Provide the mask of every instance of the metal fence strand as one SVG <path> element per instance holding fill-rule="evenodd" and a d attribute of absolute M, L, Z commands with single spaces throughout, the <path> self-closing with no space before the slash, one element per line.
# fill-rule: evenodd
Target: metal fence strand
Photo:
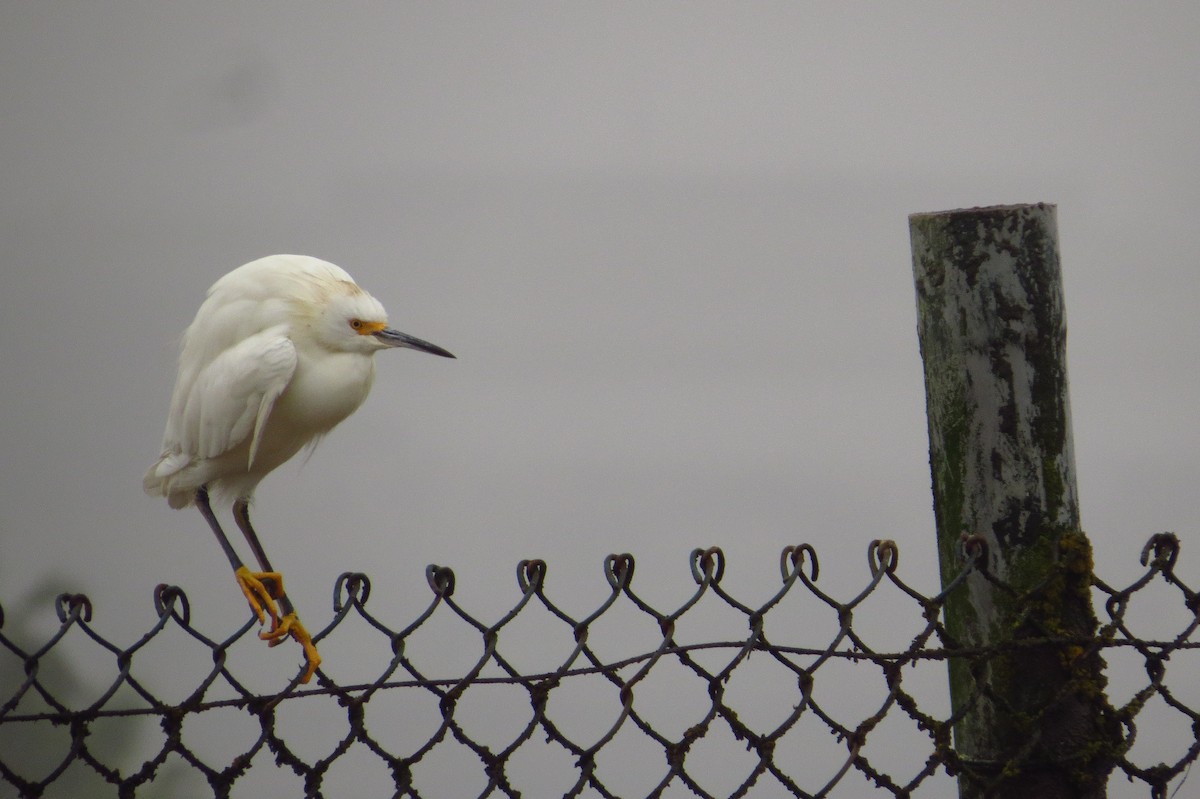
<path fill-rule="evenodd" d="M 365 573 L 343 572 L 333 586 L 331 619 L 312 637 L 336 654 L 335 631 L 354 629 L 387 648 L 365 679 L 338 680 L 333 665 L 318 670 L 315 685 L 299 685 L 299 672 L 274 693 L 262 693 L 240 678 L 233 658 L 257 637 L 253 617 L 222 638 L 202 632 L 183 588 L 162 584 L 153 589 L 155 622 L 127 646 L 98 633 L 90 599 L 64 592 L 53 600 L 57 626 L 40 641 L 24 641 L 0 606 L 0 791 L 31 798 L 62 791 L 82 777 L 109 784 L 115 797 L 151 796 L 165 773 L 189 773 L 224 798 L 264 767 L 292 773 L 307 797 L 334 796 L 339 761 L 351 757 L 379 762 L 396 798 L 446 795 L 433 775 L 445 760 L 479 797 L 543 796 L 556 768 L 554 795 L 620 797 L 684 791 L 699 797 L 744 797 L 760 793 L 824 798 L 851 785 L 896 797 L 910 797 L 957 777 L 995 786 L 1006 772 L 1045 765 L 1036 730 L 998 762 L 977 762 L 955 750 L 954 728 L 967 709 L 948 710 L 945 673 L 930 692 L 927 670 L 959 660 L 974 677 L 968 704 L 986 700 L 1006 712 L 982 676 L 997 659 L 1051 652 L 1078 659 L 1119 655 L 1145 670 L 1116 706 L 1104 710 L 1123 733 L 1115 767 L 1150 797 L 1167 797 L 1200 756 L 1200 713 L 1186 659 L 1200 648 L 1200 596 L 1177 571 L 1181 549 L 1177 535 L 1154 535 L 1139 554 L 1143 571 L 1124 588 L 1090 576 L 1100 624 L 1094 637 L 1070 638 L 1028 622 L 1001 644 L 968 648 L 948 634 L 941 617 L 948 596 L 967 590 L 966 575 L 977 574 L 1011 592 L 987 567 L 986 543 L 964 536 L 961 572 L 937 592 L 924 593 L 902 578 L 898 545 L 878 538 L 867 546 L 867 577 L 860 587 L 817 585 L 821 565 L 811 544 L 787 546 L 779 556 L 779 578 L 765 599 L 746 602 L 725 583 L 726 555 L 719 547 L 697 548 L 687 556 L 693 589 L 669 609 L 647 599 L 634 584 L 636 560 L 628 553 L 610 555 L 601 566 L 607 590 L 590 612 L 567 612 L 547 588 L 548 564 L 533 558 L 516 564 L 517 596 L 511 604 L 474 615 L 456 596 L 454 570 L 433 564 L 425 570 L 430 600 L 414 617 L 396 624 L 371 603 L 372 583 Z M 150 644 L 176 633 L 212 659 L 180 700 L 167 703 L 152 690 Z M 217 761 L 189 731 L 198 720 L 225 713 L 253 722 L 226 757 Z M 156 723 L 160 734 L 143 753 L 117 761 L 106 751 L 107 724 Z M 1185 612 L 1176 625 L 1146 631 L 1129 608 L 1148 591 L 1164 592 Z M 85 672 L 101 680 L 82 701 L 57 683 L 78 645 L 96 646 Z M 1174 751 L 1145 754 L 1151 713 L 1170 716 L 1191 735 Z M 900 646 L 878 644 L 874 601 L 909 608 L 911 629 L 897 628 Z M 327 740 L 313 756 L 290 715 L 318 703 Z M 745 750 L 727 776 L 714 773 L 705 746 Z M 1038 712 L 1045 717 L 1092 687 L 1071 679 Z M 760 679 L 772 679 L 768 712 L 744 706 Z M 664 720 L 660 692 L 679 689 L 693 693 Z M 797 640 L 789 625 L 827 623 L 825 638 Z M 726 635 L 710 620 L 716 607 L 744 631 Z M 558 642 L 554 657 L 528 644 L 535 618 L 537 642 Z M 481 713 L 472 703 L 502 698 L 503 714 Z M 1028 609 L 1050 582 L 1015 596 Z M 449 646 L 436 636 L 449 628 L 469 642 Z M 825 735 L 835 748 L 811 756 L 805 751 Z M 910 755 L 898 769 L 888 746 L 900 746 Z M 1063 747 L 1057 763 L 1089 756 Z M 683 632 L 698 622 L 706 636 L 695 641 Z M 623 766 L 632 756 L 642 764 L 638 775 Z M 420 726 L 405 714 L 423 707 Z M 453 669 L 443 663 L 446 655 L 462 659 Z M 851 697 L 838 690 L 849 679 Z"/>

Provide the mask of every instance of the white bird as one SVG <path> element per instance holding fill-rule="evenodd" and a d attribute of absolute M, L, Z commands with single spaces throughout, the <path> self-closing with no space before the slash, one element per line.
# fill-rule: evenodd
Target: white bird
<path fill-rule="evenodd" d="M 272 568 L 250 522 L 248 508 L 256 486 L 270 472 L 316 441 L 362 405 L 374 379 L 374 353 L 387 348 L 411 348 L 453 359 L 451 352 L 388 327 L 384 306 L 356 284 L 349 274 L 331 263 L 307 256 L 273 255 L 245 264 L 214 282 L 183 338 L 179 369 L 159 458 L 146 473 L 143 484 L 147 494 L 166 497 L 172 509 L 196 504 L 219 541 L 260 624 L 270 615 L 271 628 L 259 636 L 275 645 L 290 635 L 303 645 L 307 664 L 301 682 L 308 682 L 321 660 L 285 593 L 281 575 Z M 263 571 L 251 572 L 241 561 L 214 516 L 209 501 L 209 491 L 232 501 L 233 516 Z"/>

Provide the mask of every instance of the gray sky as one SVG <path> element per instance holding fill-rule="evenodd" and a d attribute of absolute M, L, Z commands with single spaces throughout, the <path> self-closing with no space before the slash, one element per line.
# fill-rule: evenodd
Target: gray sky
<path fill-rule="evenodd" d="M 866 583 L 866 542 L 896 538 L 909 582 L 937 586 L 921 375 L 906 217 L 913 212 L 1012 202 L 1057 202 L 1067 305 L 1072 406 L 1082 512 L 1102 576 L 1127 580 L 1146 536 L 1169 528 L 1184 538 L 1183 569 L 1194 570 L 1200 448 L 1196 410 L 1200 225 L 1200 11 L 1194 3 L 799 4 L 645 3 L 7 3 L 0 7 L 0 258 L 0 602 L 36 627 L 54 614 L 28 597 L 72 589 L 92 596 L 101 630 L 129 641 L 151 624 L 153 585 L 178 582 L 215 635 L 244 617 L 244 604 L 202 519 L 141 495 L 140 477 L 160 446 L 179 336 L 217 276 L 270 252 L 301 252 L 337 262 L 385 304 L 396 327 L 454 351 L 458 362 L 403 352 L 381 354 L 373 396 L 300 467 L 286 465 L 260 487 L 255 522 L 304 617 L 325 621 L 334 577 L 349 569 L 371 573 L 379 615 L 401 622 L 427 603 L 426 563 L 454 566 L 463 603 L 481 612 L 516 601 L 513 567 L 521 557 L 545 557 L 553 595 L 580 612 L 605 593 L 600 563 L 608 552 L 634 552 L 641 591 L 673 607 L 690 589 L 686 558 L 693 546 L 723 546 L 730 589 L 750 602 L 773 593 L 782 546 L 812 542 L 830 585 Z"/>

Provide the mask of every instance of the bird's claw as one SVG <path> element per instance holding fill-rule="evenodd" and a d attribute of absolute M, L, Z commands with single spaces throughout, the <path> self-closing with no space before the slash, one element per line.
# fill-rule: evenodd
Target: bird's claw
<path fill-rule="evenodd" d="M 304 650 L 306 662 L 306 669 L 299 682 L 306 684 L 310 681 L 317 668 L 322 661 L 320 656 L 309 634 L 298 618 L 296 613 L 292 612 L 279 619 L 278 624 L 268 631 L 258 633 L 260 638 L 267 641 L 269 646 L 276 646 L 289 636 L 301 644 Z"/>
<path fill-rule="evenodd" d="M 265 623 L 267 614 L 270 618 L 272 632 L 278 629 L 280 622 L 279 614 L 275 602 L 284 595 L 282 575 L 276 572 L 267 572 L 253 573 L 244 565 L 236 570 L 235 575 L 241 589 L 257 618 L 260 625 Z"/>
<path fill-rule="evenodd" d="M 309 634 L 299 620 L 296 612 L 290 612 L 281 617 L 275 603 L 285 597 L 282 575 L 276 572 L 252 572 L 243 565 L 235 571 L 236 579 L 260 624 L 265 624 L 268 614 L 271 622 L 269 629 L 259 633 L 259 637 L 273 647 L 281 643 L 288 637 L 293 638 L 303 646 L 307 668 L 301 678 L 301 683 L 308 683 L 321 662 L 321 658 Z"/>

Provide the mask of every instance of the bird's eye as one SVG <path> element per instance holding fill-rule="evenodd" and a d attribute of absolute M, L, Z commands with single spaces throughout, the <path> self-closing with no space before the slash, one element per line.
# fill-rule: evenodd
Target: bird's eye
<path fill-rule="evenodd" d="M 364 322 L 359 319 L 351 319 L 349 324 L 352 329 L 356 331 L 361 331 L 364 326 Z"/>

